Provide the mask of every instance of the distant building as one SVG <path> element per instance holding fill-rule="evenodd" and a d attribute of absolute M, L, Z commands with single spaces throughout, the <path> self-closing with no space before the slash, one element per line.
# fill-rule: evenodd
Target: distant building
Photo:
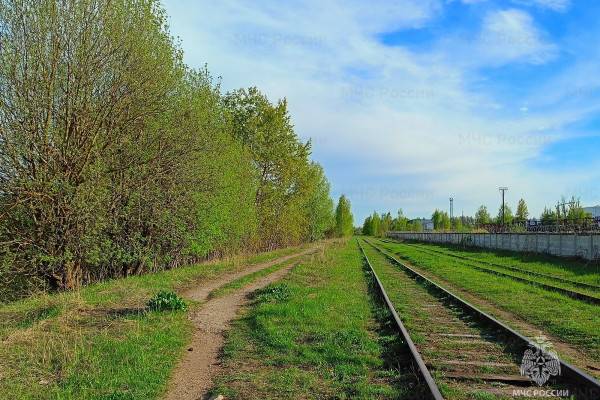
<path fill-rule="evenodd" d="M 419 218 L 417 219 L 409 221 L 412 223 L 413 222 L 419 221 L 422 227 L 423 227 L 423 231 L 433 231 L 434 229 L 434 225 L 432 220 L 431 219 Z"/>
<path fill-rule="evenodd" d="M 586 207 L 583 208 L 585 212 L 591 214 L 593 218 L 594 217 L 600 217 L 600 205 L 596 205 L 598 206 Z"/>
<path fill-rule="evenodd" d="M 433 231 L 434 229 L 434 224 L 432 220 L 428 219 L 423 219 L 422 224 L 423 222 L 423 227 L 424 231 Z"/>

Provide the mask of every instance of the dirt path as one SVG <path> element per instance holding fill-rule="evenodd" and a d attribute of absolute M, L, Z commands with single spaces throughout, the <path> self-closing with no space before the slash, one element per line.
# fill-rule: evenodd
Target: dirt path
<path fill-rule="evenodd" d="M 292 259 L 301 256 L 314 252 L 314 247 L 306 250 L 278 258 L 267 262 L 254 265 L 244 270 L 233 273 L 229 273 L 221 276 L 217 279 L 186 290 L 183 294 L 184 297 L 193 300 L 202 302 L 206 300 L 211 292 L 230 282 L 266 268 Z"/>
<path fill-rule="evenodd" d="M 208 391 L 212 385 L 212 378 L 220 369 L 219 355 L 224 343 L 224 335 L 241 306 L 247 303 L 247 297 L 250 293 L 284 277 L 299 262 L 293 262 L 287 266 L 255 281 L 231 294 L 209 300 L 196 311 L 191 316 L 196 328 L 188 351 L 173 373 L 165 399 L 170 400 L 192 400 L 205 399 Z M 230 274 L 206 286 L 188 291 L 187 295 L 195 300 L 202 301 L 207 299 L 211 291 L 243 276 L 302 255 L 312 253 L 316 249 L 310 249 L 299 253 L 284 257 L 252 267 L 239 273 Z"/>

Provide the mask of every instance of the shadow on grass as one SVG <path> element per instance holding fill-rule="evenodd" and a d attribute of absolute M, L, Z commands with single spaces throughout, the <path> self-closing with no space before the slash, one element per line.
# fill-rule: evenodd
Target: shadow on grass
<path fill-rule="evenodd" d="M 60 308 L 54 305 L 46 305 L 26 311 L 28 312 L 6 312 L 0 313 L 0 338 L 3 333 L 9 332 L 16 329 L 27 329 L 42 321 L 56 317 L 60 314 Z"/>

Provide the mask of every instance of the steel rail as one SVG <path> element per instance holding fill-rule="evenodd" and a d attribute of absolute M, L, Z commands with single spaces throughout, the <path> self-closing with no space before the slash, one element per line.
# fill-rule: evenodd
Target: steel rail
<path fill-rule="evenodd" d="M 600 286 L 571 280 L 547 274 L 531 271 L 516 267 L 483 260 L 479 260 L 475 258 L 453 254 L 447 253 L 443 251 L 435 249 L 426 249 L 429 251 L 445 255 L 459 259 L 476 262 L 510 270 L 512 271 L 546 278 L 567 284 L 582 288 L 600 291 Z M 401 243 L 390 240 L 382 240 L 383 242 L 392 243 Z M 416 246 L 412 243 L 402 243 L 411 246 Z"/>
<path fill-rule="evenodd" d="M 512 266 L 492 262 L 455 254 L 452 254 L 441 250 L 421 247 L 416 243 L 402 243 L 406 245 L 413 247 L 425 252 L 425 251 L 442 255 L 462 260 L 491 266 L 504 269 L 515 272 L 556 281 L 558 283 L 560 283 L 594 291 L 600 291 L 600 286 L 584 283 L 563 278 L 548 274 L 528 270 Z M 385 241 L 389 243 L 393 244 L 401 242 Z"/>
<path fill-rule="evenodd" d="M 416 347 L 387 294 L 382 283 L 374 269 L 359 240 L 356 241 L 367 264 L 377 283 L 378 288 L 386 304 L 394 319 L 403 339 L 407 344 L 413 359 L 417 366 L 431 393 L 431 397 L 435 400 L 442 400 L 444 399 L 441 393 Z"/>
<path fill-rule="evenodd" d="M 531 339 L 521 334 L 465 300 L 444 288 L 438 284 L 407 265 L 403 263 L 393 256 L 384 251 L 369 241 L 365 241 L 371 246 L 391 261 L 401 267 L 416 279 L 421 279 L 443 294 L 455 304 L 494 328 L 502 332 L 509 338 L 521 345 L 521 350 L 531 347 L 535 347 L 536 343 Z M 576 398 L 580 399 L 592 399 L 596 400 L 600 398 L 600 382 L 593 377 L 559 358 L 558 360 L 561 366 L 561 374 L 557 380 L 570 386 L 575 389 L 577 393 Z"/>
<path fill-rule="evenodd" d="M 551 291 L 557 292 L 577 300 L 580 300 L 592 304 L 600 304 L 600 298 L 592 296 L 579 292 L 556 286 L 521 277 L 487 268 L 462 261 L 466 265 L 483 272 L 493 274 L 499 276 L 504 277 L 535 286 Z M 451 257 L 450 255 L 440 252 L 426 250 L 410 244 L 410 246 L 423 253 L 431 255 L 431 252 L 444 255 L 444 256 Z"/>

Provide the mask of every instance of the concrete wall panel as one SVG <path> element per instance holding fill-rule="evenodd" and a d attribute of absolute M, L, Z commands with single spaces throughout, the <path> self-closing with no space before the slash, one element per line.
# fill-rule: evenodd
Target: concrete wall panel
<path fill-rule="evenodd" d="M 583 235 L 570 234 L 526 233 L 515 234 L 511 233 L 503 234 L 473 233 L 419 233 L 389 232 L 387 237 L 403 240 L 413 240 L 425 242 L 459 244 L 468 244 L 476 247 L 548 254 L 565 257 L 579 257 L 589 260 L 600 260 L 600 235 L 587 234 Z"/>

